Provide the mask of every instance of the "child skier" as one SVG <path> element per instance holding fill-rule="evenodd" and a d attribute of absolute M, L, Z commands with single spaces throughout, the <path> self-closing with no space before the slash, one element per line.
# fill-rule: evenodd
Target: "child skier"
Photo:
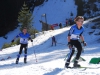
<path fill-rule="evenodd" d="M 24 63 L 27 63 L 27 49 L 28 43 L 28 39 L 31 40 L 32 43 L 33 41 L 31 38 L 29 33 L 27 33 L 27 28 L 26 27 L 24 28 L 23 29 L 21 33 L 18 33 L 20 34 L 16 36 L 11 42 L 14 42 L 15 39 L 19 37 L 20 37 L 20 50 L 18 56 L 17 54 L 16 64 L 18 64 L 20 56 L 24 47 L 25 50 L 24 51 L 25 54 L 24 57 Z"/>
<path fill-rule="evenodd" d="M 76 46 L 77 50 L 76 58 L 75 58 L 73 66 L 76 67 L 80 67 L 80 64 L 79 66 L 78 61 L 80 57 L 82 51 L 82 47 L 80 41 L 79 43 L 79 39 L 81 39 L 84 46 L 86 46 L 86 41 L 85 43 L 84 38 L 82 34 L 84 30 L 84 29 L 83 25 L 82 27 L 84 19 L 82 16 L 79 16 L 74 20 L 76 24 L 71 27 L 68 34 L 68 44 L 70 51 L 70 53 L 68 55 L 67 62 L 66 60 L 65 67 L 68 68 L 69 68 L 69 66 L 71 58 L 73 55 L 75 51 L 75 50 L 74 46 L 75 48 Z"/>

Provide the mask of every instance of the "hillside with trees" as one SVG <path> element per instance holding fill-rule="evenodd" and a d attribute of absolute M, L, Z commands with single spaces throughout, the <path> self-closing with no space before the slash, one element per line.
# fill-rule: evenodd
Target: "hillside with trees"
<path fill-rule="evenodd" d="M 0 5 L 0 38 L 1 36 L 6 37 L 5 35 L 10 31 L 12 31 L 18 27 L 18 19 L 19 11 L 20 11 L 22 6 L 24 3 L 25 2 L 29 8 L 30 11 L 33 12 L 35 7 L 40 5 L 44 3 L 44 1 L 46 2 L 49 0 L 8 0 L 4 1 L 6 0 L 1 0 Z M 100 5 L 100 0 L 75 0 L 75 5 L 79 6 L 77 8 L 77 15 L 82 15 L 82 16 L 84 15 L 86 19 L 89 18 L 100 15 L 100 13 L 97 11 L 100 11 L 100 6 L 97 5 Z M 72 11 L 71 14 L 72 15 L 73 15 Z M 65 3 L 66 0 L 64 0 Z"/>
<path fill-rule="evenodd" d="M 8 32 L 13 30 L 18 27 L 18 20 L 17 22 L 18 17 L 18 13 L 21 9 L 21 8 L 24 3 L 25 2 L 32 12 L 34 8 L 34 7 L 39 5 L 43 3 L 45 1 L 43 0 L 8 0 L 4 1 L 6 0 L 1 0 L 0 3 L 0 38 L 2 36 L 6 37 L 5 36 Z"/>

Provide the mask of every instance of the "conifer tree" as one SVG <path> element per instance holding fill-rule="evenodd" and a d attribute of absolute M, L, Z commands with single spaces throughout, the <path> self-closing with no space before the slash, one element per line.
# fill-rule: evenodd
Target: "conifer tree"
<path fill-rule="evenodd" d="M 32 20 L 33 22 L 32 14 L 25 3 L 24 1 L 24 3 L 20 12 L 19 11 L 18 21 L 21 25 L 20 29 L 21 31 L 23 27 L 27 27 L 28 31 L 32 28 Z"/>

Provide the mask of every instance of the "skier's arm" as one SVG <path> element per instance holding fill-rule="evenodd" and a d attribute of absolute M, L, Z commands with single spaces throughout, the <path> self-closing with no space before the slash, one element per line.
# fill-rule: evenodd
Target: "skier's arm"
<path fill-rule="evenodd" d="M 80 35 L 80 38 L 82 42 L 84 42 L 84 38 L 82 34 L 83 34 L 83 31 Z"/>
<path fill-rule="evenodd" d="M 81 39 L 84 46 L 87 46 L 87 44 L 84 40 L 84 38 L 81 34 L 80 39 Z"/>
<path fill-rule="evenodd" d="M 71 48 L 72 48 L 70 40 L 70 36 L 69 35 L 67 39 L 68 41 L 68 47 Z"/>
<path fill-rule="evenodd" d="M 70 41 L 70 37 L 69 35 L 67 39 L 68 41 L 69 43 Z"/>
<path fill-rule="evenodd" d="M 19 37 L 19 35 L 18 35 L 15 37 L 14 38 L 11 42 L 14 42 L 15 39 Z"/>
<path fill-rule="evenodd" d="M 29 33 L 29 38 L 28 38 L 32 43 L 33 41 L 31 37 Z"/>
<path fill-rule="evenodd" d="M 20 37 L 20 34 L 18 34 L 14 39 L 15 41 L 15 39 Z"/>
<path fill-rule="evenodd" d="M 83 42 L 84 42 L 84 38 L 82 34 L 80 37 L 80 38 L 82 41 Z"/>
<path fill-rule="evenodd" d="M 74 30 L 75 29 L 71 27 L 68 34 L 68 39 L 67 37 L 68 42 L 70 42 L 70 38 Z"/>
<path fill-rule="evenodd" d="M 69 31 L 67 41 L 68 39 L 68 45 L 70 49 L 71 47 L 71 41 L 70 43 L 71 34 L 73 33 L 74 29 L 72 27 Z"/>

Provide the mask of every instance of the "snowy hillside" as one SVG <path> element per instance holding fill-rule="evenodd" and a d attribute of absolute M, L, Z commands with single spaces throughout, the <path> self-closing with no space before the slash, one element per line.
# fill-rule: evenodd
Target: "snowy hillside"
<path fill-rule="evenodd" d="M 67 18 L 68 19 L 72 17 L 70 15 L 71 11 L 73 13 L 73 17 L 72 18 L 76 18 L 75 17 L 77 14 L 77 6 L 75 4 L 74 0 L 66 0 L 65 2 L 62 0 L 47 0 L 49 1 L 45 2 L 41 5 L 35 8 L 33 12 L 34 20 L 34 27 L 35 25 L 36 29 L 41 30 L 42 26 L 42 25 L 39 21 L 39 20 L 43 20 L 45 23 L 45 18 L 41 16 L 44 14 L 46 14 L 47 18 L 47 23 L 52 25 L 53 24 L 59 23 L 58 24 L 61 22 L 63 24 L 65 24 Z"/>
<path fill-rule="evenodd" d="M 43 20 L 45 23 L 45 18 L 41 16 L 44 14 L 48 15 L 47 16 L 47 23 L 50 24 L 54 24 L 58 23 L 58 25 L 61 21 L 62 24 L 65 24 L 67 18 L 70 18 L 70 13 L 73 12 L 74 12 L 73 18 L 74 17 L 75 17 L 77 13 L 76 8 L 78 7 L 76 6 L 75 5 L 74 0 L 66 0 L 66 2 L 65 2 L 61 0 L 48 0 L 48 2 L 44 2 L 43 5 L 41 5 L 35 8 L 33 12 L 34 20 L 34 24 L 33 24 L 36 29 L 40 31 L 41 31 L 42 25 L 39 21 L 39 20 Z M 8 33 L 6 36 L 8 37 L 8 39 L 4 39 L 2 36 L 0 39 L 1 43 L 0 41 L 0 51 L 1 49 L 3 44 L 6 43 L 10 43 L 13 38 L 20 32 L 19 29 L 17 29 L 13 31 Z M 70 8 L 71 6 L 71 10 Z"/>
<path fill-rule="evenodd" d="M 24 50 L 19 61 L 19 64 L 15 64 L 15 62 L 19 49 L 20 46 L 19 45 L 12 47 L 4 49 L 1 51 L 0 52 L 0 60 L 3 59 L 5 60 L 1 61 L 0 62 L 0 75 L 100 75 L 100 64 L 89 64 L 90 59 L 94 57 L 99 57 L 100 59 L 100 35 L 94 35 L 97 34 L 99 31 L 100 33 L 100 29 L 91 29 L 92 26 L 95 26 L 96 23 L 91 21 L 97 18 L 100 18 L 100 16 L 97 16 L 99 17 L 89 19 L 84 22 L 85 31 L 83 35 L 84 35 L 85 40 L 87 43 L 87 47 L 84 48 L 84 53 L 82 53 L 82 57 L 87 61 L 83 61 L 79 62 L 83 67 L 89 67 L 91 68 L 83 69 L 85 68 L 77 69 L 65 69 L 64 66 L 65 62 L 64 60 L 65 56 L 69 53 L 69 49 L 67 46 L 67 37 L 68 31 L 70 27 L 66 27 L 61 29 L 46 31 L 45 30 L 44 34 L 41 32 L 38 33 L 36 38 L 34 39 L 33 40 L 33 45 L 29 40 L 28 51 L 28 57 L 27 64 L 24 64 L 23 60 L 24 58 Z M 51 24 L 60 23 L 65 24 L 66 19 L 69 18 L 70 18 L 70 13 L 73 12 L 75 17 L 77 13 L 77 6 L 75 6 L 74 0 L 66 0 L 66 2 L 64 2 L 61 0 L 48 0 L 48 2 L 44 2 L 44 4 L 37 7 L 34 10 L 33 17 L 34 15 L 34 24 L 33 24 L 38 30 L 42 30 L 41 29 L 42 24 L 38 21 L 41 20 L 45 21 L 44 17 L 42 17 L 42 14 L 46 14 L 47 16 L 47 23 Z M 0 38 L 0 50 L 2 46 L 2 45 L 7 42 L 8 43 L 20 32 L 19 29 L 17 29 L 12 32 L 8 32 L 10 33 L 5 36 L 8 36 L 8 39 Z M 55 36 L 57 41 L 57 46 L 51 46 L 51 37 L 54 36 Z M 74 64 L 71 62 L 70 66 L 72 66 Z M 9 57 L 11 57 L 10 59 L 6 59 Z M 74 58 L 73 56 L 72 60 Z M 36 58 L 35 56 L 36 53 Z M 34 52 L 35 50 L 35 54 Z M 91 33 L 92 32 L 94 33 Z M 92 34 L 89 34 L 90 33 Z"/>
<path fill-rule="evenodd" d="M 93 57 L 100 57 L 100 53 L 99 48 L 100 50 L 100 43 L 96 40 L 100 38 L 99 36 L 95 36 L 94 33 L 97 33 L 95 32 L 100 31 L 99 29 L 96 29 L 96 30 L 93 34 L 89 35 L 89 31 L 92 31 L 91 26 L 95 24 L 90 21 L 92 20 L 87 20 L 91 22 L 84 22 L 85 32 L 84 31 L 85 40 L 87 43 L 87 47 L 84 48 L 85 52 L 83 54 L 82 52 L 82 57 L 86 60 L 85 62 L 83 61 L 79 63 L 84 67 L 91 67 L 93 68 L 81 69 L 64 69 L 64 65 L 65 63 L 64 59 L 66 55 L 69 51 L 68 47 L 66 46 L 67 42 L 67 37 L 68 31 L 70 27 L 68 27 L 52 31 L 48 31 L 44 33 L 46 34 L 39 33 L 37 37 L 33 40 L 33 45 L 29 40 L 28 53 L 28 63 L 26 64 L 23 63 L 23 54 L 22 54 L 18 65 L 15 64 L 16 56 L 18 53 L 19 49 L 19 45 L 17 46 L 5 49 L 4 50 L 0 52 L 0 59 L 5 58 L 3 59 L 7 59 L 5 61 L 0 61 L 0 75 L 31 75 L 35 74 L 33 75 L 69 75 L 100 75 L 100 64 L 95 65 L 93 64 L 89 64 L 90 59 Z M 57 41 L 57 46 L 55 46 L 51 47 L 51 37 L 54 36 L 55 36 Z M 35 50 L 36 55 L 36 59 L 35 57 L 34 52 Z M 8 59 L 6 58 L 9 56 L 12 58 Z M 36 61 L 37 58 L 37 63 Z M 71 65 L 72 67 L 72 62 Z"/>
<path fill-rule="evenodd" d="M 0 37 L 0 51 L 1 49 L 3 45 L 3 44 L 7 43 L 11 43 L 11 41 L 16 35 L 20 33 L 20 31 L 18 27 L 16 30 L 15 28 L 15 30 L 10 32 L 6 35 L 7 39 L 6 39 L 2 37 Z"/>

